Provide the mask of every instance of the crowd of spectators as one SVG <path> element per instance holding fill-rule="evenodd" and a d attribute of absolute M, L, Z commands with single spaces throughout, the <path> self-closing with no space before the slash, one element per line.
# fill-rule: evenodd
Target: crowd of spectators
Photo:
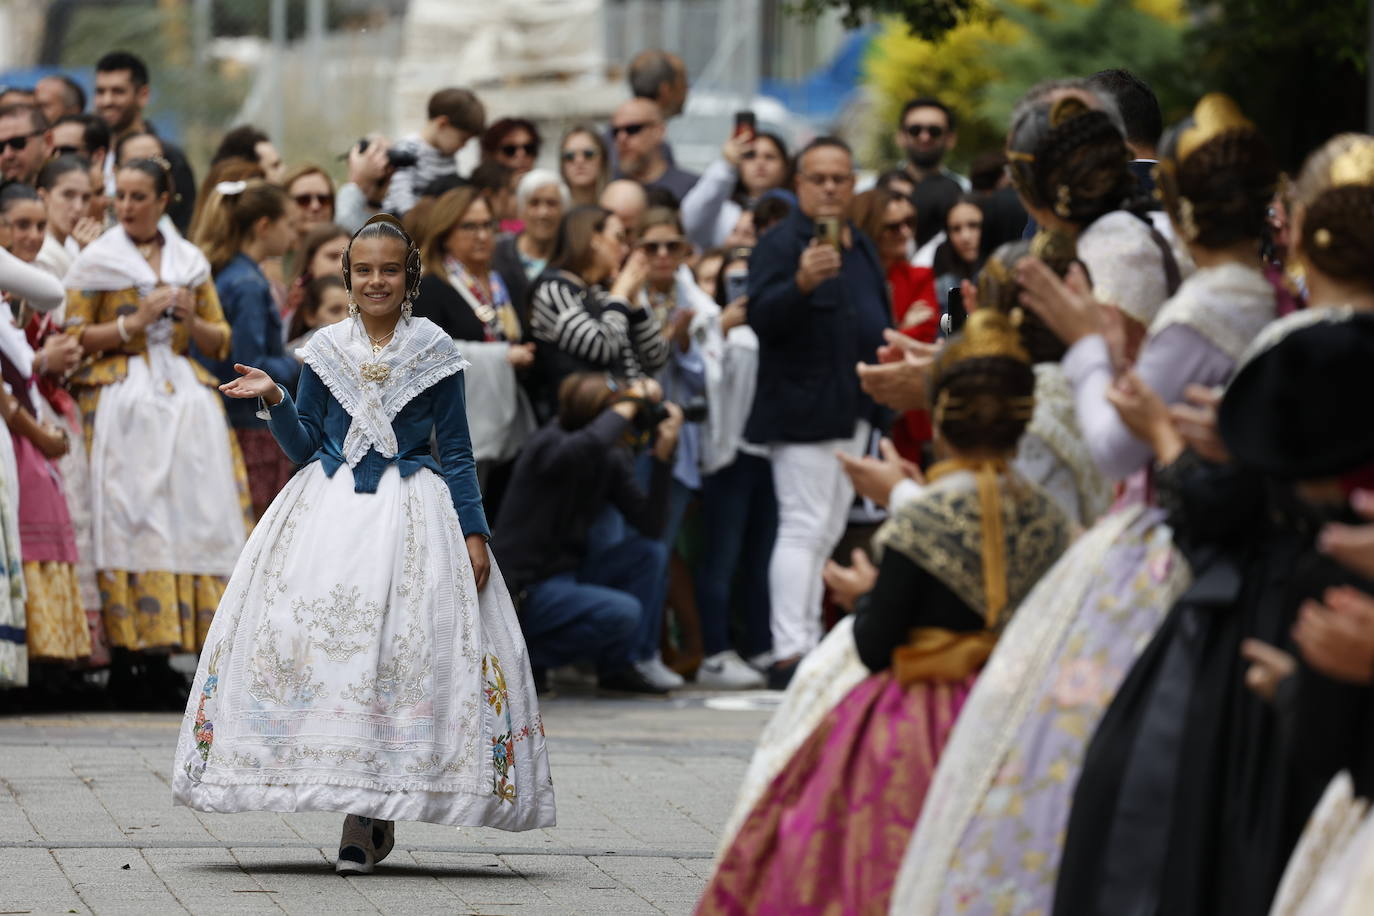
<path fill-rule="evenodd" d="M 21 484 L 34 460 L 65 492 L 46 504 L 71 569 L 58 592 L 35 576 L 26 598 L 29 630 L 80 619 L 84 637 L 40 649 L 30 640 L 30 703 L 83 694 L 91 670 L 110 666 L 113 703 L 178 708 L 183 699 L 167 654 L 199 649 L 225 569 L 169 547 L 166 561 L 147 569 L 123 567 L 105 544 L 107 505 L 160 520 L 152 537 L 196 544 L 209 507 L 234 506 L 246 533 L 294 470 L 249 401 L 227 401 L 207 415 L 203 398 L 176 436 L 203 436 L 222 425 L 224 444 L 188 443 L 216 456 L 136 488 L 138 507 L 111 466 L 96 416 L 103 387 L 146 359 L 157 385 L 176 387 L 175 359 L 202 392 L 234 377 L 234 364 L 258 366 L 289 387 L 300 370 L 296 351 L 318 327 L 350 317 L 340 258 L 351 234 L 376 212 L 396 214 L 421 245 L 423 275 L 413 309 L 455 338 L 468 361 L 468 411 L 495 555 L 518 602 L 540 685 L 595 672 L 604 688 L 662 694 L 688 681 L 712 688 L 782 687 L 825 630 L 823 568 L 852 520 L 874 522 L 834 454 L 877 455 L 879 438 L 891 434 L 908 460 L 920 462 L 931 432 L 925 412 L 882 397 L 889 332 L 934 342 L 950 289 L 973 277 L 987 252 L 1023 231 L 1025 214 L 1002 219 L 990 236 L 989 200 L 1006 195 L 999 168 L 978 192 L 944 164 L 957 139 L 954 113 L 933 97 L 907 104 L 895 133 L 907 160 L 857 197 L 859 164 L 844 140 L 820 136 L 793 150 L 781 135 L 748 125 L 721 139 L 720 154 L 700 176 L 678 164 L 665 129 L 688 99 L 687 71 L 675 55 L 650 49 L 631 60 L 628 97 L 603 124 L 578 124 L 562 134 L 546 169 L 540 125 L 518 115 L 491 119 L 481 97 L 459 86 L 432 93 L 419 131 L 396 139 L 373 133 L 348 150 L 346 180 L 337 184 L 324 162 L 285 161 L 270 136 L 251 124 L 226 131 L 198 185 L 186 156 L 145 118 L 151 75 L 137 55 L 116 50 L 96 62 L 92 111 L 78 82 L 57 76 L 0 97 L 0 239 L 7 253 L 5 333 L 28 343 L 1 349 Z M 88 247 L 117 233 L 133 245 L 106 243 L 109 271 L 131 280 L 132 293 L 76 303 L 72 267 Z M 24 261 L 50 273 L 66 296 L 36 296 L 24 282 Z M 186 471 L 223 495 L 184 513 Z M 189 242 L 205 256 L 210 274 L 173 279 Z M 455 155 L 472 141 L 481 148 L 478 166 L 460 173 Z M 162 461 L 131 440 L 126 465 Z M 138 617 L 168 616 L 162 629 Z"/>

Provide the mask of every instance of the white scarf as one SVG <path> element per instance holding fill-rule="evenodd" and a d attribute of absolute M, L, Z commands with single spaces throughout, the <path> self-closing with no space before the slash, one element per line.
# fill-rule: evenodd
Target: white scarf
<path fill-rule="evenodd" d="M 192 290 L 211 278 L 211 267 L 200 249 L 176 233 L 164 232 L 159 271 L 155 273 L 122 226 L 118 225 L 108 230 L 83 250 L 66 274 L 64 284 L 69 289 L 88 291 L 115 291 L 133 288 L 141 298 L 148 296 L 157 286 L 164 285 Z M 177 357 L 171 347 L 174 328 L 172 318 L 160 317 L 146 328 L 147 361 L 158 388 L 171 392 L 174 372 L 173 362 Z"/>
<path fill-rule="evenodd" d="M 411 400 L 442 379 L 463 370 L 469 366 L 450 337 L 429 319 L 417 318 L 399 320 L 392 341 L 376 356 L 360 321 L 357 317 L 320 328 L 297 354 L 318 376 L 352 419 L 343 447 L 343 458 L 353 468 L 372 447 L 385 457 L 393 458 L 399 452 L 392 421 Z"/>

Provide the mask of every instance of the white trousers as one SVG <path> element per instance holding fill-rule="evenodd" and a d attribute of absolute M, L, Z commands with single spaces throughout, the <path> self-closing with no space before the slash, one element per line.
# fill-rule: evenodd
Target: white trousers
<path fill-rule="evenodd" d="M 821 605 L 824 588 L 822 578 L 823 567 L 844 533 L 854 489 L 835 454 L 863 455 L 871 426 L 865 421 L 859 421 L 851 438 L 799 444 L 774 444 L 771 449 L 772 467 L 779 514 L 777 536 L 769 567 L 773 656 L 781 660 L 805 654 L 818 645 L 822 635 Z"/>

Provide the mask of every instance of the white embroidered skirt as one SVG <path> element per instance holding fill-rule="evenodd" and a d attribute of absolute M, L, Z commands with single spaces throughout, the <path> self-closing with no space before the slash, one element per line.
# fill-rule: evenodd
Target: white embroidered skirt
<path fill-rule="evenodd" d="M 493 561 L 489 585 L 477 594 L 463 535 L 445 482 L 426 468 L 403 480 L 395 467 L 387 468 L 375 494 L 354 493 L 351 470 L 342 466 L 331 480 L 317 461 L 291 479 L 252 533 L 215 615 L 196 675 L 174 762 L 173 791 L 176 802 L 204 811 L 335 811 L 381 818 L 519 830 L 554 825 L 554 800 L 542 727 L 526 651 L 510 596 Z"/>

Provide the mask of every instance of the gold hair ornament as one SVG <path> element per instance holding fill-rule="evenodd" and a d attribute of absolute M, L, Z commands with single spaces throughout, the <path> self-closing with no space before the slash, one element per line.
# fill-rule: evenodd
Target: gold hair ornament
<path fill-rule="evenodd" d="M 949 342 L 939 362 L 942 374 L 958 362 L 969 359 L 995 357 L 1010 358 L 1029 364 L 1030 358 L 1008 316 L 998 312 L 980 309 L 970 314 L 960 335 Z"/>
<path fill-rule="evenodd" d="M 1329 172 L 1331 187 L 1352 186 L 1362 186 L 1374 184 L 1374 140 L 1359 138 L 1333 160 Z"/>
<path fill-rule="evenodd" d="M 1196 223 L 1194 205 L 1188 197 L 1179 197 L 1177 204 L 1179 227 L 1179 232 L 1187 242 L 1195 242 L 1199 234 L 1199 230 Z"/>
<path fill-rule="evenodd" d="M 1203 96 L 1193 110 L 1193 124 L 1180 133 L 1173 159 L 1178 163 L 1184 162 L 1190 155 L 1207 142 L 1228 132 L 1245 130 L 1253 132 L 1256 128 L 1253 122 L 1246 118 L 1234 101 L 1228 95 L 1213 92 Z"/>
<path fill-rule="evenodd" d="M 1054 212 L 1060 217 L 1064 219 L 1069 219 L 1071 215 L 1072 193 L 1070 187 L 1066 184 L 1062 184 L 1058 187 L 1056 204 L 1054 206 Z"/>

